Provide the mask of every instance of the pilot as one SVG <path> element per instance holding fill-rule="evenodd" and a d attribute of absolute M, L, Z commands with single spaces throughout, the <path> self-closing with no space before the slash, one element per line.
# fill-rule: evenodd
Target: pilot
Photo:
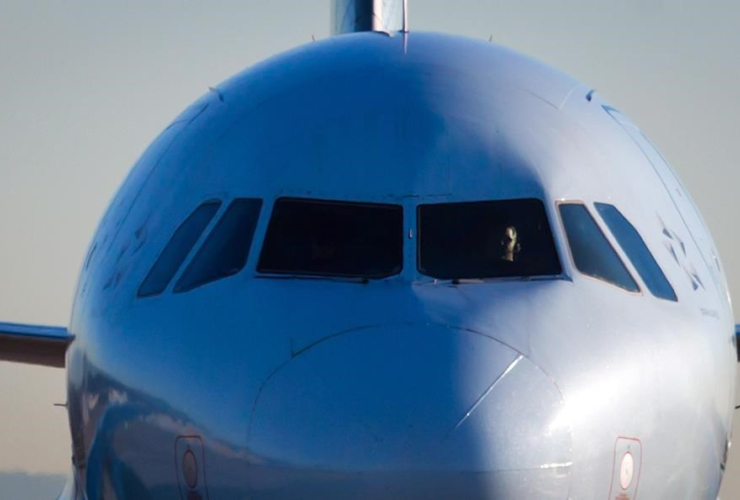
<path fill-rule="evenodd" d="M 513 226 L 508 226 L 504 228 L 504 233 L 501 240 L 501 244 L 502 250 L 501 259 L 508 262 L 514 262 L 521 248 L 521 246 L 518 241 L 517 229 Z"/>
<path fill-rule="evenodd" d="M 314 263 L 325 263 L 334 261 L 336 259 L 337 249 L 337 243 L 336 239 L 333 235 L 323 232 L 314 237 L 311 242 L 311 261 Z"/>

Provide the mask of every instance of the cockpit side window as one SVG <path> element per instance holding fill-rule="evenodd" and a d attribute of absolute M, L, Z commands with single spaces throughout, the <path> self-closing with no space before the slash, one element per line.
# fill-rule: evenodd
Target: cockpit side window
<path fill-rule="evenodd" d="M 640 235 L 636 229 L 614 205 L 601 203 L 595 203 L 596 209 L 609 228 L 647 287 L 653 295 L 664 300 L 677 301 L 677 297 L 673 288 Z"/>
<path fill-rule="evenodd" d="M 258 221 L 262 203 L 262 199 L 240 198 L 232 202 L 207 238 L 174 287 L 174 293 L 185 292 L 200 286 L 238 273 L 246 265 L 255 229 Z"/>
<path fill-rule="evenodd" d="M 441 279 L 484 279 L 559 275 L 562 271 L 543 203 L 537 199 L 516 199 L 510 200 L 432 204 L 419 205 L 418 210 L 418 271 L 425 275 Z"/>
<path fill-rule="evenodd" d="M 258 271 L 262 273 L 357 278 L 379 279 L 400 273 L 403 265 L 403 216 L 402 207 L 397 205 L 283 198 L 276 201 L 259 261 Z"/>
<path fill-rule="evenodd" d="M 166 288 L 218 210 L 221 205 L 221 201 L 216 200 L 203 203 L 197 207 L 175 231 L 137 291 L 139 297 L 147 297 L 161 294 Z"/>
<path fill-rule="evenodd" d="M 584 205 L 572 203 L 559 204 L 559 209 L 575 265 L 580 272 L 588 276 L 596 278 L 615 285 L 631 292 L 638 292 L 639 288 L 622 261 Z"/>

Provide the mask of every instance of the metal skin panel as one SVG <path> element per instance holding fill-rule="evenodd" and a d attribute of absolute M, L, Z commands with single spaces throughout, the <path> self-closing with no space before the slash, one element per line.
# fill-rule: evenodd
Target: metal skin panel
<path fill-rule="evenodd" d="M 146 151 L 117 196 L 93 240 L 88 263 L 82 272 L 70 330 L 77 336 L 67 353 L 69 413 L 79 488 L 88 499 L 180 499 L 184 458 L 176 455 L 178 438 L 188 435 L 202 444 L 201 486 L 210 499 L 345 499 L 349 498 L 580 499 L 608 498 L 615 473 L 615 441 L 622 436 L 641 441 L 639 498 L 715 499 L 721 479 L 721 463 L 730 431 L 735 367 L 734 326 L 727 295 L 715 285 L 691 233 L 703 230 L 685 222 L 648 160 L 625 131 L 605 110 L 603 98 L 561 73 L 495 45 L 446 35 L 361 33 L 344 35 L 296 49 L 248 69 L 207 94 Z M 284 196 L 401 204 L 404 208 L 405 262 L 400 275 L 367 283 L 322 279 L 280 279 L 258 275 L 255 268 L 274 201 Z M 548 280 L 496 280 L 458 284 L 433 280 L 416 272 L 416 207 L 421 203 L 536 197 L 545 202 L 564 273 Z M 264 203 L 247 266 L 238 274 L 183 293 L 137 299 L 136 291 L 176 227 L 203 201 L 219 197 L 225 207 L 236 197 L 262 197 Z M 562 200 L 582 201 L 598 221 L 593 202 L 612 202 L 637 228 L 676 291 L 678 303 L 654 298 L 627 262 L 643 292 L 634 294 L 577 273 L 571 261 L 555 205 Z M 707 286 L 695 289 L 687 268 L 691 265 Z M 682 241 L 680 260 L 670 246 Z M 608 231 L 604 231 L 621 256 L 626 258 Z"/>

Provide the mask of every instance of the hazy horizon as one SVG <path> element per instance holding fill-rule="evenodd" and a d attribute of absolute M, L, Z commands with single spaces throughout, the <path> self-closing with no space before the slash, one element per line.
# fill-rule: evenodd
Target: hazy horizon
<path fill-rule="evenodd" d="M 70 314 L 77 272 L 100 216 L 136 158 L 173 117 L 210 87 L 264 58 L 329 34 L 329 1 L 213 1 L 206 4 L 139 0 L 121 3 L 74 0 L 68 2 L 4 0 L 0 5 L 0 210 L 0 320 L 66 325 Z M 740 101 L 736 94 L 740 81 L 740 4 L 716 1 L 694 3 L 683 0 L 631 0 L 592 2 L 573 0 L 504 2 L 500 0 L 410 1 L 410 30 L 443 31 L 493 41 L 542 60 L 593 87 L 639 124 L 672 164 L 700 208 L 715 239 L 734 296 L 740 296 L 740 237 L 732 207 L 740 176 L 736 118 L 740 113 Z M 0 471 L 67 475 L 70 464 L 70 442 L 65 410 L 52 405 L 66 401 L 64 371 L 0 363 Z M 730 471 L 740 471 L 739 456 L 731 460 Z M 0 500 L 4 485 L 0 475 Z"/>
<path fill-rule="evenodd" d="M 62 490 L 66 480 L 66 476 L 61 474 L 28 474 L 24 472 L 10 471 L 11 472 L 0 471 L 0 500 L 51 500 L 56 498 Z"/>

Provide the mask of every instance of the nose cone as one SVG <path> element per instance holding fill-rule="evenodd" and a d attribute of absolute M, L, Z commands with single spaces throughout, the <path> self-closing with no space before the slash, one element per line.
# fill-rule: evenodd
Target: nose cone
<path fill-rule="evenodd" d="M 250 454 L 260 458 L 251 469 L 261 480 L 254 486 L 269 498 L 287 498 L 288 494 L 303 498 L 389 498 L 544 499 L 567 498 L 570 466 L 570 436 L 567 427 L 550 425 L 562 406 L 561 394 L 549 378 L 523 356 L 490 337 L 465 330 L 426 325 L 368 328 L 331 335 L 298 353 L 264 383 L 255 405 L 249 428 Z"/>

